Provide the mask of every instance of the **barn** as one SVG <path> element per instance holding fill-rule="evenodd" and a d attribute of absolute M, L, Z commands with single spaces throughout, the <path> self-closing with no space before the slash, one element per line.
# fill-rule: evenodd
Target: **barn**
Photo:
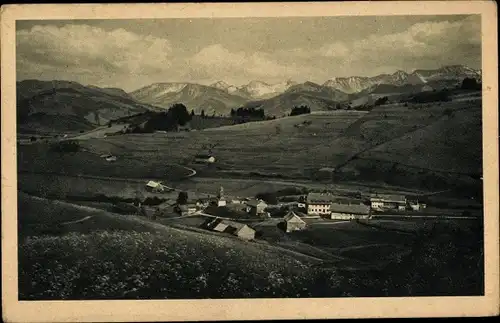
<path fill-rule="evenodd" d="M 370 207 L 366 205 L 362 204 L 349 204 L 333 203 L 330 205 L 331 213 L 331 219 L 341 219 L 345 220 L 356 219 L 366 219 L 370 217 Z"/>
<path fill-rule="evenodd" d="M 305 229 L 307 225 L 305 221 L 300 218 L 295 212 L 291 211 L 284 217 L 284 221 L 283 226 L 286 232 L 298 231 L 303 230 Z"/>
<path fill-rule="evenodd" d="M 376 210 L 392 209 L 399 210 L 405 210 L 407 203 L 406 196 L 402 195 L 380 194 L 376 194 L 370 198 L 371 207 Z"/>
<path fill-rule="evenodd" d="M 159 182 L 155 181 L 148 181 L 146 185 L 146 189 L 149 191 L 154 192 L 163 192 L 165 191 L 165 187 Z"/>
<path fill-rule="evenodd" d="M 211 219 L 204 223 L 204 227 L 209 230 L 231 234 L 243 240 L 247 240 L 247 241 L 255 239 L 255 230 L 244 224 L 236 222 L 218 218 L 213 220 Z"/>

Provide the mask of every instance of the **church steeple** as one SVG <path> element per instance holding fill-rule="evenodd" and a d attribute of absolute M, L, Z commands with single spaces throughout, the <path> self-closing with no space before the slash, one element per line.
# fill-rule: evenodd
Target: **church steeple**
<path fill-rule="evenodd" d="M 218 195 L 216 196 L 220 199 L 224 199 L 224 190 L 222 186 L 220 186 Z"/>
<path fill-rule="evenodd" d="M 224 191 L 222 186 L 220 186 L 219 191 L 217 197 L 218 198 L 217 205 L 220 206 L 226 206 L 226 201 L 224 195 Z"/>

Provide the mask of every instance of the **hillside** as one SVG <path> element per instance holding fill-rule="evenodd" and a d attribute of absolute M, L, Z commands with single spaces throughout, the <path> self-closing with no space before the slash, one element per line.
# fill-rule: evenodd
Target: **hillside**
<path fill-rule="evenodd" d="M 143 160 L 161 160 L 161 156 L 168 156 L 168 161 L 181 163 L 199 153 L 206 153 L 207 146 L 216 146 L 211 150 L 217 159 L 216 169 L 197 169 L 199 176 L 264 176 L 268 178 L 295 179 L 328 179 L 317 173 L 322 167 L 334 168 L 338 183 L 349 181 L 387 184 L 418 189 L 432 190 L 451 186 L 469 188 L 476 186 L 481 170 L 476 167 L 482 155 L 480 149 L 470 149 L 470 145 L 481 148 L 480 126 L 481 98 L 471 96 L 470 100 L 463 96 L 453 101 L 433 104 L 397 103 L 377 107 L 368 112 L 344 110 L 328 111 L 314 111 L 310 114 L 215 128 L 180 134 L 117 136 L 83 142 L 83 146 L 100 154 L 110 150 L 119 155 L 127 154 Z M 446 111 L 451 111 L 454 116 L 451 120 Z M 394 167 L 398 168 L 398 176 L 394 175 Z M 450 122 L 450 127 L 439 126 Z M 413 149 L 419 154 L 412 154 Z M 463 130 L 455 132 L 455 128 Z"/>
<path fill-rule="evenodd" d="M 17 98 L 18 131 L 25 132 L 58 132 L 88 130 L 105 124 L 110 120 L 155 109 L 151 106 L 139 103 L 131 98 L 123 91 L 119 89 L 103 89 L 93 86 L 84 86 L 76 82 L 62 81 L 50 81 L 24 80 L 16 84 Z"/>
<path fill-rule="evenodd" d="M 207 115 L 229 115 L 231 108 L 237 108 L 245 103 L 247 99 L 241 96 L 235 95 L 214 87 L 188 83 L 156 83 L 142 88 L 130 93 L 131 96 L 138 101 L 158 106 L 167 109 L 172 105 L 176 103 L 181 103 L 188 107 L 189 111 L 194 110 L 195 114 L 200 114 L 203 109 Z"/>
<path fill-rule="evenodd" d="M 292 86 L 282 94 L 276 96 L 266 100 L 254 101 L 247 103 L 245 107 L 252 107 L 264 109 L 266 115 L 280 117 L 289 113 L 294 106 L 306 105 L 313 111 L 323 111 L 335 107 L 337 103 L 346 101 L 349 97 L 346 93 L 310 82 L 303 83 Z"/>

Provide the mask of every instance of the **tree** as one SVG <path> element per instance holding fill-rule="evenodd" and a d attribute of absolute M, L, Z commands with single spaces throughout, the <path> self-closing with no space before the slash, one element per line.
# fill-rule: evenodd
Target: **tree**
<path fill-rule="evenodd" d="M 202 108 L 201 113 L 201 117 L 204 118 L 205 116 L 205 112 Z"/>
<path fill-rule="evenodd" d="M 37 140 L 35 136 L 31 136 L 30 139 L 31 142 L 35 142 Z"/>
<path fill-rule="evenodd" d="M 474 90 L 481 90 L 481 84 L 477 82 L 477 80 L 473 78 L 466 78 L 462 81 L 461 88 L 461 89 Z"/>
<path fill-rule="evenodd" d="M 232 107 L 230 114 L 231 118 L 232 117 L 236 116 L 236 112 Z"/>
<path fill-rule="evenodd" d="M 187 110 L 186 106 L 180 103 L 176 103 L 178 104 L 175 104 L 168 110 L 167 115 L 168 119 L 174 124 L 183 126 L 184 125 L 191 120 L 191 117 Z"/>
<path fill-rule="evenodd" d="M 194 110 L 192 110 L 191 113 L 191 118 L 195 115 Z"/>
<path fill-rule="evenodd" d="M 178 197 L 176 202 L 180 205 L 184 205 L 187 204 L 188 198 L 188 193 L 183 191 L 181 192 L 179 192 Z"/>
<path fill-rule="evenodd" d="M 303 105 L 299 107 L 293 107 L 291 111 L 290 116 L 294 116 L 304 114 L 308 114 L 312 111 L 305 105 Z"/>

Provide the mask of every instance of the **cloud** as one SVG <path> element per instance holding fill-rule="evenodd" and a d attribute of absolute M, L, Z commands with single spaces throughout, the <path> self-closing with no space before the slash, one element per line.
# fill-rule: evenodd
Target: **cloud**
<path fill-rule="evenodd" d="M 193 73 L 200 77 L 213 77 L 215 76 L 220 78 L 229 77 L 236 75 L 243 76 L 251 79 L 256 78 L 274 78 L 278 77 L 285 78 L 297 75 L 300 71 L 296 64 L 282 64 L 278 61 L 274 59 L 272 55 L 268 53 L 257 51 L 249 53 L 241 51 L 231 51 L 220 44 L 213 44 L 202 49 L 189 60 L 190 67 Z"/>
<path fill-rule="evenodd" d="M 68 25 L 60 27 L 50 25 L 44 26 L 37 25 L 28 30 L 18 30 L 16 36 L 16 44 L 18 71 L 23 75 L 40 73 L 51 70 L 55 72 L 64 68 L 66 74 L 71 73 L 105 73 L 138 74 L 158 73 L 169 67 L 171 62 L 170 57 L 172 49 L 169 40 L 148 36 L 139 35 L 120 28 L 111 31 L 107 31 L 100 28 L 86 25 Z"/>
<path fill-rule="evenodd" d="M 316 55 L 329 58 L 353 65 L 359 62 L 372 63 L 379 65 L 398 65 L 403 67 L 417 60 L 421 63 L 427 63 L 433 60 L 439 65 L 443 65 L 463 61 L 464 56 L 472 56 L 476 59 L 480 58 L 481 48 L 480 16 L 471 16 L 462 20 L 452 22 L 448 21 L 416 23 L 405 30 L 401 32 L 382 35 L 374 34 L 364 38 L 350 41 L 336 42 L 324 45 L 315 51 Z"/>

